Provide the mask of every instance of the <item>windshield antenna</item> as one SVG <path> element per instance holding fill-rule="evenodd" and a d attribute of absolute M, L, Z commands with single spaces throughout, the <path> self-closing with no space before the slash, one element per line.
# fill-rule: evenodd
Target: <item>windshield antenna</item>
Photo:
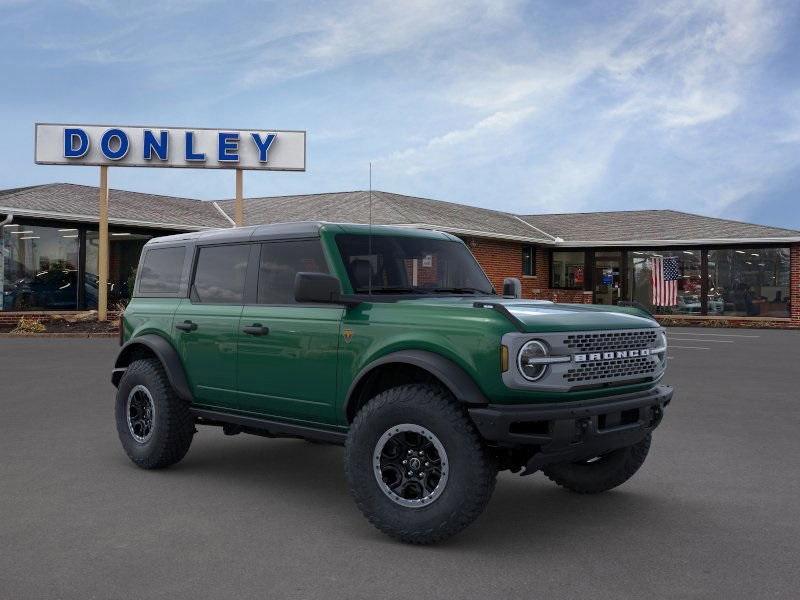
<path fill-rule="evenodd" d="M 368 281 L 368 294 L 372 295 L 372 223 L 373 219 L 372 214 L 372 163 L 370 160 L 369 165 L 369 190 L 368 194 L 369 210 L 369 224 L 368 247 L 369 272 Z"/>

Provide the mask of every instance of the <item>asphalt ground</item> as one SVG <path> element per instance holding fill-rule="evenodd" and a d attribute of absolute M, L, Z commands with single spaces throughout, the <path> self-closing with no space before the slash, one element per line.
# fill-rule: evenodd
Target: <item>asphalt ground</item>
<path fill-rule="evenodd" d="M 488 510 L 474 525 L 448 542 L 432 547 L 412 547 L 392 541 L 367 524 L 346 492 L 341 448 L 242 435 L 226 438 L 218 429 L 202 428 L 185 460 L 175 467 L 155 473 L 138 469 L 125 457 L 116 436 L 109 372 L 116 348 L 112 340 L 41 339 L 0 339 L 0 599 L 230 598 L 368 599 L 497 598 L 795 598 L 800 596 L 800 331 L 670 329 L 670 366 L 667 379 L 677 390 L 643 469 L 627 484 L 602 496 L 582 497 L 562 490 L 538 474 L 526 478 L 503 472 Z"/>

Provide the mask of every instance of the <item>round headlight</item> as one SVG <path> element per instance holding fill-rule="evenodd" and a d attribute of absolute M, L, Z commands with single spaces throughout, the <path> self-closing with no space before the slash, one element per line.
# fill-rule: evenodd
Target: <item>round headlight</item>
<path fill-rule="evenodd" d="M 535 381 L 541 378 L 545 374 L 547 367 L 547 363 L 540 363 L 539 360 L 545 358 L 550 354 L 546 345 L 538 340 L 532 340 L 523 345 L 518 354 L 518 367 L 520 372 L 524 378 L 530 381 Z"/>
<path fill-rule="evenodd" d="M 667 340 L 666 333 L 662 331 L 658 337 L 658 347 L 663 349 L 662 353 L 658 353 L 658 356 L 662 364 L 666 364 L 667 358 L 667 350 L 668 344 Z"/>

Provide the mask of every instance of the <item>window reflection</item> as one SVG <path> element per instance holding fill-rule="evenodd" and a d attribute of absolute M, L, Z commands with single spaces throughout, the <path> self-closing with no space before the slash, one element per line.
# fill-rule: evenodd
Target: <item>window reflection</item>
<path fill-rule="evenodd" d="M 781 317 L 786 318 L 790 317 L 789 299 L 790 253 L 788 248 L 765 248 L 757 249 L 737 248 L 709 249 L 708 260 L 709 294 L 709 314 L 756 317 Z"/>
<path fill-rule="evenodd" d="M 568 289 L 576 289 L 580 290 L 584 289 L 585 277 L 585 252 L 581 251 L 554 251 L 552 254 L 552 272 L 551 276 L 553 288 Z"/>
<path fill-rule="evenodd" d="M 78 298 L 77 287 L 78 275 L 77 270 L 79 245 L 77 229 L 10 224 L 2 227 L 2 260 L 0 264 L 0 288 L 3 310 L 76 310 Z"/>
<path fill-rule="evenodd" d="M 673 314 L 700 315 L 702 306 L 702 289 L 701 250 L 639 250 L 630 252 L 629 287 L 629 298 L 638 302 L 651 312 L 657 314 Z"/>
<path fill-rule="evenodd" d="M 153 236 L 124 230 L 111 230 L 109 238 L 108 302 L 110 307 L 114 307 L 118 302 L 129 300 L 133 290 L 137 267 L 143 246 Z M 86 236 L 85 283 L 85 300 L 87 308 L 93 309 L 97 308 L 98 293 L 99 233 L 95 230 L 87 230 Z"/>

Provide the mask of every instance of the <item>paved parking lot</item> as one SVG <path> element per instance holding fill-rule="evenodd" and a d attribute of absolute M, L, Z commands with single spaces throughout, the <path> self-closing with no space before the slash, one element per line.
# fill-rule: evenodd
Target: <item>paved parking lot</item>
<path fill-rule="evenodd" d="M 671 365 L 667 380 L 678 390 L 642 471 L 624 487 L 597 497 L 577 497 L 554 486 L 539 474 L 525 478 L 503 473 L 488 511 L 468 530 L 444 545 L 422 548 L 400 545 L 374 530 L 360 515 L 346 491 L 339 448 L 248 436 L 224 437 L 219 430 L 202 428 L 184 462 L 160 473 L 139 470 L 124 456 L 116 437 L 109 371 L 116 345 L 110 340 L 0 340 L 0 599 L 37 598 L 300 598 L 689 598 L 795 598 L 800 586 L 800 332 L 745 330 L 670 329 Z"/>

